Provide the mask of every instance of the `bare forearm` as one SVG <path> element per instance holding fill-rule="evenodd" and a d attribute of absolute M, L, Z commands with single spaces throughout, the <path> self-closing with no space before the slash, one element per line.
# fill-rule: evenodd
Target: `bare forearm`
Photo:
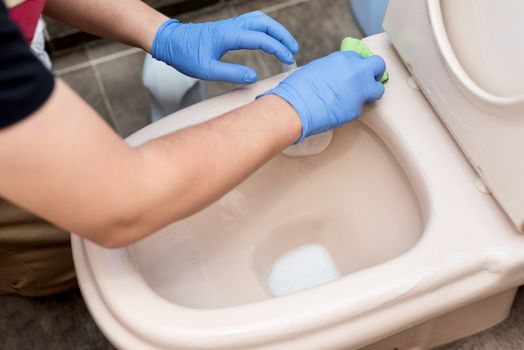
<path fill-rule="evenodd" d="M 209 122 L 183 130 L 146 144 L 138 149 L 145 160 L 145 176 L 152 179 L 144 192 L 152 196 L 151 207 L 140 211 L 145 214 L 141 222 L 152 226 L 136 231 L 147 231 L 158 228 L 153 226 L 180 219 L 199 211 L 219 198 L 242 181 L 277 153 L 298 139 L 302 127 L 295 111 L 286 102 L 275 96 L 267 96 L 248 105 Z M 133 240 L 138 237 L 127 237 Z"/>
<path fill-rule="evenodd" d="M 161 23 L 168 18 L 139 0 L 118 0 L 114 1 L 98 0 L 47 0 L 45 10 L 45 14 L 85 31 L 97 35 L 141 48 L 149 52 L 156 32 Z"/>
<path fill-rule="evenodd" d="M 129 147 L 66 85 L 57 80 L 55 90 L 47 103 L 33 115 L 7 129 L 0 130 L 0 170 L 2 177 L 0 184 L 0 195 L 59 226 L 105 246 L 119 246 L 138 240 L 166 225 L 204 208 L 239 183 L 277 152 L 296 140 L 300 136 L 301 125 L 296 112 L 285 102 L 276 96 L 268 96 L 212 121 L 167 135 L 136 148 Z"/>

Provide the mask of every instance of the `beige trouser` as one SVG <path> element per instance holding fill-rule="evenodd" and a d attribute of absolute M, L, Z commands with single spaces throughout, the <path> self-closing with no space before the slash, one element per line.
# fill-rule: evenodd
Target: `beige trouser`
<path fill-rule="evenodd" d="M 17 294 L 27 296 L 46 296 L 66 291 L 76 287 L 76 280 L 72 257 L 69 234 L 41 219 L 5 201 L 0 198 L 0 294 Z"/>

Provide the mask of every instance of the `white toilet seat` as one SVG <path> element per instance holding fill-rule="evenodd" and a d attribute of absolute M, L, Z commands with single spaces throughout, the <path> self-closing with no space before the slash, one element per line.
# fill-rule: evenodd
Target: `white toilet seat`
<path fill-rule="evenodd" d="M 147 285 L 126 249 L 107 250 L 74 236 L 72 242 L 78 280 L 88 307 L 102 330 L 117 347 L 132 349 L 219 349 L 299 349 L 358 348 L 467 304 L 515 287 L 524 280 L 524 240 L 492 197 L 477 190 L 475 184 L 477 176 L 422 94 L 408 86 L 409 75 L 384 34 L 365 39 L 372 50 L 385 58 L 391 78 L 386 87 L 387 91 L 382 101 L 370 106 L 362 120 L 383 138 L 404 168 L 419 198 L 424 216 L 424 232 L 419 242 L 405 254 L 384 263 L 354 273 L 331 283 L 290 295 L 245 305 L 219 309 L 192 309 L 175 305 L 160 297 Z M 280 77 L 274 77 L 247 89 L 239 90 L 222 97 L 218 105 L 214 99 L 191 107 L 148 127 L 148 132 L 158 136 L 221 114 L 251 100 L 259 93 L 276 84 Z M 133 145 L 142 141 L 139 132 L 127 140 Z"/>

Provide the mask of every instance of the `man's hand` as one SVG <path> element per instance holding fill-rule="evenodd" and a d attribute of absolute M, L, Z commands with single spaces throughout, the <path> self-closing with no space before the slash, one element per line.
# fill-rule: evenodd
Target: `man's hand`
<path fill-rule="evenodd" d="M 383 85 L 378 81 L 385 71 L 385 64 L 382 58 L 375 56 L 364 58 L 351 50 L 343 52 L 337 52 L 312 62 L 292 74 L 275 88 L 265 93 L 264 95 L 273 94 L 282 98 L 292 105 L 297 112 L 302 122 L 302 133 L 299 142 L 306 137 L 338 127 L 345 123 L 355 119 L 361 114 L 363 103 L 380 99 L 385 91 Z"/>
<path fill-rule="evenodd" d="M 176 20 L 168 20 L 161 25 L 156 34 L 151 51 L 153 57 L 168 64 L 188 76 L 205 80 L 218 80 L 241 84 L 252 84 L 258 79 L 256 71 L 246 66 L 221 62 L 222 56 L 229 51 L 242 49 L 255 50 L 260 49 L 275 56 L 284 63 L 291 65 L 294 61 L 294 56 L 298 51 L 298 44 L 290 33 L 280 24 L 262 12 L 257 11 L 234 18 L 220 21 L 195 24 L 191 23 L 183 24 Z"/>

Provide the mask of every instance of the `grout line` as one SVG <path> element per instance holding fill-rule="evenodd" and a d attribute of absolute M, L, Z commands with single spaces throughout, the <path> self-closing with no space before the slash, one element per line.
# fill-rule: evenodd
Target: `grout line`
<path fill-rule="evenodd" d="M 289 0 L 278 4 L 259 9 L 261 11 L 268 14 L 280 10 L 293 6 L 298 5 L 309 1 L 311 0 Z M 237 11 L 237 7 L 238 3 L 236 4 L 229 4 L 229 7 L 231 7 L 236 16 L 243 14 Z"/>
<path fill-rule="evenodd" d="M 58 76 L 73 72 L 99 64 L 105 63 L 137 53 L 143 50 L 139 48 L 131 48 L 125 50 L 91 60 L 60 69 L 54 71 L 54 75 Z"/>
<path fill-rule="evenodd" d="M 191 22 L 196 18 L 209 15 L 217 12 L 221 10 L 228 9 L 228 5 L 225 0 L 221 0 L 215 4 L 205 7 L 190 12 L 182 13 L 175 17 L 179 19 L 183 18 L 182 22 L 186 23 Z"/>
<path fill-rule="evenodd" d="M 73 72 L 86 68 L 90 67 L 91 65 L 89 61 L 85 61 L 87 62 L 84 62 L 67 67 L 60 69 L 55 70 L 53 71 L 55 75 L 56 76 L 60 76 L 69 73 Z"/>
<path fill-rule="evenodd" d="M 113 128 L 114 129 L 118 131 L 118 126 L 115 119 L 115 114 L 110 102 L 105 88 L 99 72 L 94 62 L 95 60 L 89 62 L 94 73 L 96 83 L 102 97 L 103 102 L 106 108 L 109 115 L 109 118 Z"/>
<path fill-rule="evenodd" d="M 293 6 L 308 2 L 309 0 L 288 0 L 288 1 L 261 9 L 262 12 L 269 13 L 284 9 Z"/>

